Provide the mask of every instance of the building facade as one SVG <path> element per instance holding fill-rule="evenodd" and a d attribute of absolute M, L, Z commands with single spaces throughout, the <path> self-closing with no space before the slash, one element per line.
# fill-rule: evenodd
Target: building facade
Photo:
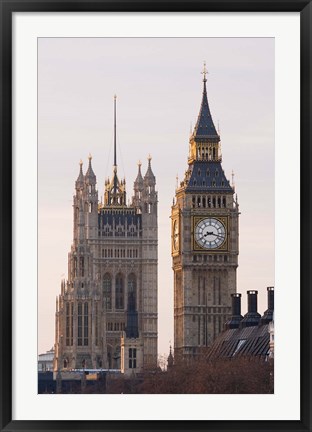
<path fill-rule="evenodd" d="M 236 293 L 236 272 L 238 264 L 239 242 L 239 208 L 233 185 L 228 181 L 223 170 L 220 139 L 211 116 L 207 95 L 206 82 L 206 69 L 204 66 L 203 77 L 203 91 L 201 105 L 196 125 L 189 141 L 188 165 L 184 178 L 177 187 L 171 213 L 172 264 L 174 273 L 174 346 L 175 358 L 196 356 L 202 348 L 210 345 L 222 330 L 231 313 L 231 294 Z"/>
<path fill-rule="evenodd" d="M 85 175 L 81 161 L 73 199 L 73 242 L 68 257 L 68 279 L 61 282 L 61 292 L 56 301 L 56 317 L 54 370 L 82 368 L 95 368 L 120 369 L 122 363 L 126 372 L 129 367 L 137 372 L 150 367 L 155 367 L 157 363 L 157 245 L 158 241 L 156 180 L 152 170 L 150 156 L 148 160 L 148 168 L 143 178 L 140 163 L 131 202 L 127 204 L 125 180 L 118 177 L 116 151 L 116 96 L 114 103 L 114 161 L 112 178 L 105 181 L 104 202 L 99 204 L 96 175 L 93 171 L 91 155 Z M 126 354 L 127 363 L 121 360 L 121 345 L 128 350 Z"/>

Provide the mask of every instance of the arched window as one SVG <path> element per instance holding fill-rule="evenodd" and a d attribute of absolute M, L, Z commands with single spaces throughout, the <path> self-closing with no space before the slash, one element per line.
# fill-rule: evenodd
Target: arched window
<path fill-rule="evenodd" d="M 112 282 L 111 275 L 108 273 L 106 273 L 103 278 L 103 290 L 104 306 L 107 310 L 111 310 L 112 306 Z"/>
<path fill-rule="evenodd" d="M 118 309 L 124 309 L 124 280 L 122 274 L 118 273 L 116 277 L 115 299 L 115 308 Z"/>
<path fill-rule="evenodd" d="M 128 277 L 128 310 L 135 311 L 136 309 L 136 278 L 135 274 L 131 273 Z"/>

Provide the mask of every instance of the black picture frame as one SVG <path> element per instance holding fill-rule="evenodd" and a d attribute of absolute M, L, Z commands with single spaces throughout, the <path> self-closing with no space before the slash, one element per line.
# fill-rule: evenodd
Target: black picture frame
<path fill-rule="evenodd" d="M 1 115 L 0 119 L 1 141 L 0 151 L 1 169 L 1 194 L 0 198 L 1 214 L 1 235 L 0 264 L 1 284 L 0 297 L 1 317 L 0 364 L 1 372 L 0 389 L 1 411 L 1 431 L 34 431 L 38 430 L 49 431 L 75 430 L 96 431 L 100 430 L 111 431 L 143 430 L 160 431 L 172 430 L 187 431 L 196 430 L 221 431 L 312 431 L 311 412 L 311 292 L 311 173 L 311 61 L 312 37 L 311 33 L 312 11 L 311 0 L 246 0 L 164 1 L 95 0 L 91 1 L 81 0 L 68 1 L 20 0 L 0 0 L 1 56 Z M 301 158 L 300 162 L 301 180 L 300 197 L 301 201 L 300 232 L 301 249 L 300 268 L 300 283 L 301 287 L 300 300 L 301 315 L 300 319 L 301 331 L 300 337 L 301 353 L 300 367 L 301 403 L 301 417 L 298 421 L 162 421 L 12 421 L 12 319 L 12 227 L 12 70 L 12 13 L 17 12 L 77 12 L 111 11 L 118 12 L 196 12 L 207 11 L 230 12 L 300 12 L 300 46 L 301 88 L 300 92 L 301 102 Z"/>

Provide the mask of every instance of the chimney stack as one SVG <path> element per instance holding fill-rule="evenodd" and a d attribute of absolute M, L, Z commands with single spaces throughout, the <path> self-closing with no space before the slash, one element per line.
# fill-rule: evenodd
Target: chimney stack
<path fill-rule="evenodd" d="M 274 306 L 274 287 L 267 287 L 267 310 L 266 310 L 261 318 L 261 325 L 267 324 L 273 320 Z"/>
<path fill-rule="evenodd" d="M 258 325 L 261 318 L 261 316 L 257 311 L 257 299 L 258 291 L 254 290 L 249 290 L 248 292 L 247 290 L 248 302 L 248 311 L 245 315 L 240 324 L 240 328 L 256 326 Z"/>
<path fill-rule="evenodd" d="M 232 300 L 232 315 L 230 319 L 225 323 L 225 329 L 233 329 L 238 328 L 240 323 L 243 318 L 241 314 L 241 294 L 239 293 L 233 293 L 235 294 L 231 294 Z"/>

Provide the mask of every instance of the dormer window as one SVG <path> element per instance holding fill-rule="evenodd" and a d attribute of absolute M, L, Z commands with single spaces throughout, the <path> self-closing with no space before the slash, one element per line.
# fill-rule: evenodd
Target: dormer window
<path fill-rule="evenodd" d="M 206 174 L 206 176 L 210 177 L 208 176 L 210 176 L 210 172 L 209 169 L 207 169 Z"/>
<path fill-rule="evenodd" d="M 215 172 L 215 176 L 217 177 L 219 173 L 219 171 L 217 169 Z"/>
<path fill-rule="evenodd" d="M 201 176 L 201 171 L 202 170 L 198 169 L 198 176 Z"/>

